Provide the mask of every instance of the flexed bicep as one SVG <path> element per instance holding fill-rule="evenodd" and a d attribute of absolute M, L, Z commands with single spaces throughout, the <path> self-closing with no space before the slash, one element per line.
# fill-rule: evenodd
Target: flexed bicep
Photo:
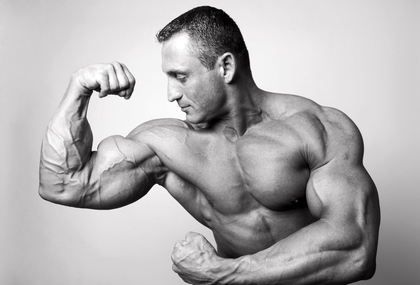
<path fill-rule="evenodd" d="M 96 152 L 93 151 L 90 159 L 83 169 L 68 176 L 61 177 L 61 186 L 55 194 L 51 196 L 49 200 L 53 202 L 70 206 L 83 208 L 102 209 L 109 209 L 121 207 L 136 201 L 145 195 L 156 182 L 157 172 L 163 169 L 160 165 L 160 161 L 155 155 L 146 145 L 134 140 L 128 139 L 121 136 L 112 136 L 107 138 L 100 143 Z"/>
<path fill-rule="evenodd" d="M 83 207 L 97 208 L 104 209 L 120 207 L 136 201 L 145 195 L 156 182 L 156 177 L 160 175 L 158 173 L 161 169 L 160 161 L 148 146 L 138 141 L 117 136 L 112 136 L 102 141 L 98 147 L 98 151 L 93 158 L 92 162 L 91 179 L 92 192 L 84 195 Z M 94 195 L 85 195 L 91 193 Z"/>

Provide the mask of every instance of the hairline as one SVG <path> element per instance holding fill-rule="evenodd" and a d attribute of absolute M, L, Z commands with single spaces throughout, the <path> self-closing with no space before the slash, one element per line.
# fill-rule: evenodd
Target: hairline
<path fill-rule="evenodd" d="M 158 42 L 162 44 L 171 40 L 174 36 L 178 36 L 184 34 L 188 37 L 188 52 L 189 52 L 198 59 L 203 66 L 208 70 L 213 70 L 215 67 L 215 63 L 217 62 L 217 58 L 221 56 L 219 54 L 211 67 L 204 63 L 206 63 L 206 62 L 202 57 L 203 52 L 199 49 L 202 45 L 199 40 L 195 39 L 192 35 L 187 29 L 183 28 L 173 33 L 168 37 L 163 39 L 158 39 Z"/>

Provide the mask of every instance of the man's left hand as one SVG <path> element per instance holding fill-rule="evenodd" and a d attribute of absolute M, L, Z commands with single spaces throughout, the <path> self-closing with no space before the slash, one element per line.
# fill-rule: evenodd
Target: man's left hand
<path fill-rule="evenodd" d="M 172 255 L 173 269 L 186 283 L 193 284 L 217 284 L 218 279 L 216 275 L 216 271 L 218 267 L 218 259 L 222 259 L 217 254 L 215 249 L 201 234 L 191 232 L 186 235 L 185 239 L 176 243 Z"/>

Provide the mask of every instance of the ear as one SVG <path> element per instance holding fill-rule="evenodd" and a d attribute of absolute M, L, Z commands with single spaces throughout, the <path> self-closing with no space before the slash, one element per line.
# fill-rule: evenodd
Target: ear
<path fill-rule="evenodd" d="M 225 53 L 221 56 L 218 58 L 220 72 L 224 79 L 226 84 L 232 83 L 235 77 L 236 71 L 236 60 L 233 54 L 228 52 L 226 53 Z"/>

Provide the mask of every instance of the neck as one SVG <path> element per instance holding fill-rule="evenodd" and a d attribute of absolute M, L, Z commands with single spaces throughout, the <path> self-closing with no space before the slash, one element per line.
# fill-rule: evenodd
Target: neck
<path fill-rule="evenodd" d="M 237 138 L 243 135 L 251 126 L 261 122 L 262 118 L 262 112 L 259 106 L 262 98 L 263 91 L 258 88 L 252 79 L 248 79 L 245 84 L 239 83 L 229 87 L 228 94 L 228 101 L 226 104 L 226 112 L 221 116 L 215 119 L 211 122 L 212 128 L 216 130 L 222 131 L 226 134 Z"/>

